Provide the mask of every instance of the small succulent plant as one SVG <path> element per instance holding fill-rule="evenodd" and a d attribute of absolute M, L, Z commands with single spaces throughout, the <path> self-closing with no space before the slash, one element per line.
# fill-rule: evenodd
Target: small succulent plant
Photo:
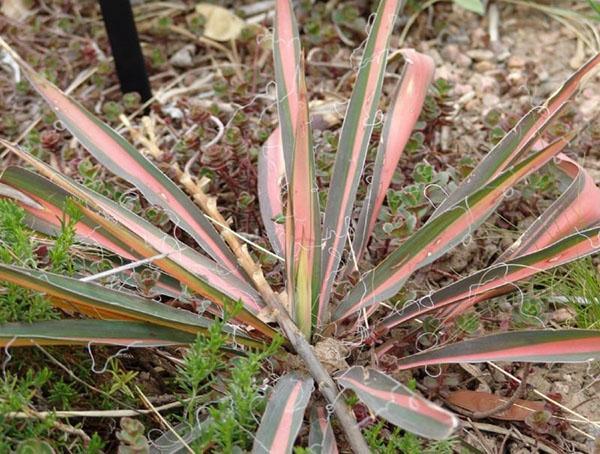
<path fill-rule="evenodd" d="M 262 348 L 281 331 L 287 339 L 286 347 L 301 356 L 310 375 L 292 370 L 277 380 L 255 439 L 254 452 L 290 452 L 304 420 L 304 413 L 316 386 L 329 405 L 316 406 L 310 417 L 309 445 L 316 452 L 338 452 L 329 416 L 335 414 L 351 448 L 360 453 L 368 449 L 349 409 L 338 396 L 341 388 L 351 389 L 373 413 L 406 430 L 431 439 L 447 439 L 460 423 L 454 414 L 430 402 L 382 371 L 355 366 L 340 371 L 334 382 L 312 346 L 324 338 L 335 338 L 337 332 L 352 337 L 352 321 L 367 318 L 400 291 L 412 274 L 449 252 L 488 218 L 516 184 L 546 165 L 553 165 L 570 181 L 560 196 L 494 264 L 423 297 L 402 304 L 368 326 L 365 343 L 372 343 L 391 329 L 434 313 L 445 324 L 474 305 L 515 290 L 517 281 L 600 250 L 600 190 L 578 164 L 561 153 L 574 135 L 570 133 L 548 144 L 538 140 L 600 61 L 600 54 L 585 63 L 540 107 L 532 110 L 498 142 L 473 171 L 437 208 L 428 219 L 376 266 L 359 275 L 368 263 L 363 258 L 401 155 L 410 138 L 434 72 L 433 59 L 412 49 L 402 50 L 406 64 L 383 127 L 370 183 L 356 217 L 354 212 L 363 169 L 379 107 L 392 29 L 402 0 L 381 0 L 366 42 L 341 131 L 324 214 L 320 209 L 308 103 L 298 31 L 290 0 L 277 0 L 273 46 L 280 127 L 270 136 L 259 157 L 259 196 L 264 224 L 275 255 L 285 262 L 285 293 L 272 290 L 255 261 L 218 212 L 215 199 L 187 172 L 176 171 L 180 182 L 191 194 L 194 200 L 124 138 L 46 80 L 37 74 L 2 41 L 2 46 L 20 64 L 29 81 L 73 135 L 105 168 L 134 185 L 150 203 L 160 207 L 178 227 L 186 231 L 206 256 L 126 208 L 63 175 L 28 152 L 5 140 L 0 142 L 34 168 L 37 173 L 15 166 L 2 169 L 0 195 L 14 199 L 27 211 L 32 227 L 50 235 L 58 230 L 66 199 L 76 201 L 82 214 L 75 227 L 80 240 L 102 247 L 107 253 L 130 264 L 116 270 L 126 275 L 151 263 L 161 272 L 152 274 L 152 292 L 205 298 L 216 307 L 242 303 L 234 324 L 223 325 L 236 348 Z M 215 322 L 211 315 L 200 315 L 93 282 L 100 276 L 70 277 L 42 270 L 0 263 L 0 279 L 45 293 L 57 307 L 89 317 L 0 326 L 0 345 L 63 344 L 103 344 L 136 347 L 188 344 Z M 433 348 L 395 359 L 394 370 L 449 363 L 490 361 L 551 362 L 587 361 L 600 358 L 600 330 L 540 330 L 500 332 Z M 341 276 L 351 272 L 359 276 L 351 289 L 337 293 Z"/>

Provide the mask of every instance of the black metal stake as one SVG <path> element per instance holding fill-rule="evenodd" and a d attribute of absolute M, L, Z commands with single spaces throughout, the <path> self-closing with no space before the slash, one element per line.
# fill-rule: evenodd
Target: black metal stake
<path fill-rule="evenodd" d="M 134 20 L 133 13 L 129 0 L 99 0 L 102 14 L 111 47 L 120 84 L 123 93 L 138 92 L 141 96 L 143 103 L 152 97 L 148 76 L 144 64 L 144 60 Z"/>

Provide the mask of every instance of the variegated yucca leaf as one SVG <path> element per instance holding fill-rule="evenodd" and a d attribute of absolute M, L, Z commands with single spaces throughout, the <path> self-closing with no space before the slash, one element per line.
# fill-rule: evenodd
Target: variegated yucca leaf
<path fill-rule="evenodd" d="M 317 184 L 315 174 L 314 155 L 308 111 L 308 103 L 304 76 L 300 75 L 297 122 L 292 161 L 292 167 L 290 172 L 286 221 L 286 262 L 288 295 L 293 319 L 306 337 L 310 338 L 313 321 L 313 310 L 318 296 L 320 277 L 320 215 Z"/>
<path fill-rule="evenodd" d="M 30 228 L 49 236 L 57 236 L 61 230 L 61 225 L 64 215 L 65 204 L 70 197 L 68 193 L 47 179 L 23 168 L 10 166 L 0 176 L 0 182 L 13 190 L 12 194 L 3 194 L 19 204 L 26 214 L 25 221 Z M 80 242 L 103 248 L 104 252 L 111 251 L 119 257 L 129 261 L 138 261 L 143 259 L 125 243 L 118 239 L 82 213 L 81 217 L 75 224 L 76 240 Z M 181 285 L 176 279 L 161 273 L 151 290 L 176 298 L 183 295 Z M 123 273 L 130 274 L 130 269 Z M 4 196 L 0 190 L 0 197 Z"/>
<path fill-rule="evenodd" d="M 272 391 L 258 430 L 256 434 L 252 454 L 277 454 L 292 453 L 294 442 L 302 424 L 305 410 L 314 389 L 314 383 L 312 378 L 302 377 L 294 373 L 290 373 L 280 378 Z"/>
<path fill-rule="evenodd" d="M 282 193 L 283 187 L 286 181 L 285 165 L 281 141 L 281 132 L 277 128 L 269 137 L 261 149 L 258 159 L 257 171 L 258 191 L 260 209 L 261 215 L 267 236 L 274 252 L 280 257 L 284 257 L 285 229 L 283 223 L 276 218 L 282 218 L 284 211 L 284 206 L 282 198 Z"/>
<path fill-rule="evenodd" d="M 600 61 L 600 53 L 593 57 L 576 71 L 542 106 L 534 108 L 513 127 L 503 138 L 483 159 L 465 180 L 436 209 L 431 219 L 433 219 L 465 198 L 484 185 L 505 169 L 521 160 L 526 153 L 532 148 L 541 135 L 578 91 L 583 82 L 596 68 Z"/>
<path fill-rule="evenodd" d="M 331 416 L 328 415 L 325 408 L 321 406 L 315 406 L 311 412 L 310 421 L 310 427 L 308 443 L 308 447 L 312 454 L 338 454 L 338 449 L 331 423 Z"/>
<path fill-rule="evenodd" d="M 600 359 L 600 330 L 567 329 L 563 330 L 544 329 L 540 330 L 519 331 L 500 333 L 463 341 L 418 353 L 399 360 L 396 364 L 399 370 L 422 366 L 436 364 L 461 363 L 495 361 L 526 362 L 585 362 Z"/>
<path fill-rule="evenodd" d="M 54 320 L 29 323 L 10 323 L 0 324 L 0 347 L 13 347 L 35 345 L 115 345 L 133 347 L 144 347 L 178 345 L 186 345 L 194 342 L 196 336 L 188 332 L 163 326 L 140 322 L 109 320 L 93 320 L 76 319 L 72 320 Z"/>
<path fill-rule="evenodd" d="M 559 198 L 534 221 L 512 246 L 498 257 L 496 263 L 541 249 L 570 234 L 600 224 L 600 204 L 591 202 L 595 200 L 600 200 L 600 189 L 596 185 L 592 176 L 582 167 L 578 163 L 561 153 L 554 160 L 557 170 L 571 181 L 562 192 Z"/>
<path fill-rule="evenodd" d="M 512 259 L 502 263 L 495 264 L 447 286 L 431 295 L 428 295 L 414 301 L 407 302 L 403 307 L 398 309 L 394 314 L 383 320 L 378 328 L 379 332 L 424 314 L 467 299 L 473 304 L 507 292 L 507 286 L 513 286 L 514 282 L 525 279 L 542 270 L 548 270 L 600 251 L 600 227 L 595 227 L 571 235 L 535 252 Z"/>
<path fill-rule="evenodd" d="M 600 225 L 600 205 L 589 202 L 600 199 L 600 191 L 589 174 L 575 162 L 563 155 L 557 157 L 557 169 L 567 175 L 572 181 L 557 200 L 537 219 L 509 249 L 499 257 L 495 264 L 419 299 L 405 304 L 402 308 L 384 319 L 375 330 L 380 333 L 415 317 L 444 307 L 442 318 L 450 318 L 463 312 L 476 303 L 517 290 L 516 282 L 541 272 L 597 252 L 600 245 L 594 238 L 594 229 L 587 233 L 584 231 L 594 225 Z M 560 241 L 571 235 L 576 240 L 580 232 L 590 239 L 574 246 L 571 241 Z M 560 245 L 556 247 L 551 245 L 556 242 Z"/>
<path fill-rule="evenodd" d="M 295 137 L 295 131 L 298 113 L 299 85 L 299 73 L 302 69 L 300 38 L 291 0 L 276 0 L 275 7 L 274 35 L 273 40 L 273 51 L 275 78 L 277 89 L 278 110 L 280 137 L 284 160 L 284 167 L 289 181 L 291 174 Z"/>
<path fill-rule="evenodd" d="M 147 221 L 109 199 L 87 188 L 72 181 L 30 154 L 21 150 L 10 143 L 0 139 L 0 143 L 34 166 L 36 170 L 68 193 L 109 216 L 111 221 L 88 208 L 82 206 L 81 211 L 96 224 L 127 245 L 143 258 L 148 258 L 165 255 L 153 260 L 154 264 L 198 294 L 221 306 L 239 300 L 244 304 L 244 310 L 235 317 L 251 325 L 268 336 L 272 336 L 275 331 L 256 317 L 264 305 L 254 289 L 231 273 L 174 238 L 166 234 Z"/>
<path fill-rule="evenodd" d="M 183 191 L 150 161 L 113 129 L 101 121 L 79 104 L 52 84 L 34 72 L 1 38 L 0 44 L 19 64 L 31 84 L 43 97 L 61 121 L 73 135 L 98 161 L 112 172 L 137 187 L 150 203 L 161 207 L 173 222 L 189 233 L 205 251 L 225 268 L 242 279 L 247 279 L 238 266 L 236 259 L 214 227 L 202 212 Z"/>
<path fill-rule="evenodd" d="M 502 173 L 492 181 L 421 228 L 370 272 L 366 274 L 346 296 L 335 312 L 334 319 L 339 320 L 349 316 L 361 309 L 372 305 L 392 296 L 398 291 L 413 272 L 432 262 L 456 246 L 471 232 L 491 215 L 502 200 L 504 192 L 522 179 L 540 168 L 561 151 L 568 142 L 564 139 L 558 139 L 547 147 L 525 159 Z"/>
<path fill-rule="evenodd" d="M 317 324 L 321 325 L 327 321 L 329 300 L 334 281 L 348 236 L 354 203 L 374 125 L 377 120 L 376 115 L 379 106 L 390 38 L 396 16 L 404 0 L 381 0 L 365 45 L 355 84 L 342 127 L 328 195 L 323 228 L 323 239 L 321 285 L 317 318 Z"/>
<path fill-rule="evenodd" d="M 372 177 L 360 214 L 355 230 L 353 242 L 353 252 L 358 262 L 372 233 L 392 179 L 402 153 L 412 134 L 413 129 L 418 119 L 424 103 L 428 88 L 433 78 L 435 66 L 432 58 L 411 49 L 401 51 L 406 61 L 401 81 L 398 85 L 391 105 L 385 119 L 382 135 L 376 155 Z"/>
<path fill-rule="evenodd" d="M 11 167 L 3 171 L 0 177 L 0 182 L 12 188 L 35 202 L 35 204 L 25 202 L 16 197 L 10 197 L 24 209 L 27 215 L 26 220 L 30 228 L 50 236 L 54 236 L 60 231 L 65 205 L 71 195 L 47 179 L 20 167 Z M 130 247 L 116 238 L 86 217 L 82 216 L 75 226 L 78 241 L 92 244 L 113 252 L 123 258 L 129 260 L 136 260 L 140 259 Z"/>
<path fill-rule="evenodd" d="M 174 308 L 170 306 L 129 293 L 112 289 L 90 282 L 85 282 L 72 278 L 48 272 L 8 265 L 0 263 L 0 280 L 12 283 L 22 287 L 46 294 L 54 305 L 68 312 L 76 312 L 95 318 L 118 320 L 129 320 L 145 322 L 176 329 L 193 334 L 204 331 L 212 324 L 211 320 L 192 313 Z M 254 341 L 244 335 L 236 335 L 236 339 L 243 343 L 261 346 L 260 342 Z"/>
<path fill-rule="evenodd" d="M 459 420 L 451 413 L 423 398 L 392 378 L 376 370 L 355 366 L 344 372 L 337 380 L 340 385 L 355 392 L 361 401 L 365 403 L 372 412 L 399 427 L 424 437 L 432 439 L 446 439 L 458 428 Z"/>

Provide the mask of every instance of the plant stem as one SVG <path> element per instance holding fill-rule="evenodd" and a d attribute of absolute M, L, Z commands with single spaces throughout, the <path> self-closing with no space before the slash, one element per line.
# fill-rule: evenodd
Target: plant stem
<path fill-rule="evenodd" d="M 260 265 L 255 262 L 248 252 L 246 245 L 241 245 L 237 237 L 227 230 L 217 225 L 217 228 L 236 256 L 240 265 L 252 279 L 266 304 L 272 311 L 272 315 L 279 325 L 296 352 L 303 360 L 308 370 L 315 381 L 321 393 L 331 405 L 349 444 L 354 452 L 358 454 L 368 454 L 370 450 L 349 408 L 342 399 L 338 398 L 340 392 L 337 386 L 314 352 L 313 348 L 291 318 L 286 309 L 263 275 Z M 182 172 L 179 168 L 175 167 L 178 179 L 202 209 L 212 218 L 216 220 L 222 225 L 228 225 L 218 210 L 215 198 L 207 195 L 203 189 L 204 185 L 195 183 L 189 174 Z"/>

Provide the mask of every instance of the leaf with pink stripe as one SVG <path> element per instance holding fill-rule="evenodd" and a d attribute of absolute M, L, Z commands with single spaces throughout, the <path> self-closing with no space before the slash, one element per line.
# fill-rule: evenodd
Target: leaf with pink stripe
<path fill-rule="evenodd" d="M 507 292 L 508 285 L 514 287 L 513 283 L 528 278 L 541 271 L 545 271 L 595 253 L 600 252 L 600 226 L 575 233 L 552 244 L 540 250 L 516 258 L 503 263 L 495 264 L 470 276 L 454 283 L 432 294 L 407 303 L 402 307 L 396 310 L 394 314 L 383 320 L 377 328 L 379 333 L 399 324 L 429 312 L 470 299 L 473 304 Z"/>
<path fill-rule="evenodd" d="M 459 425 L 459 420 L 454 415 L 413 392 L 405 386 L 387 375 L 374 369 L 355 366 L 343 373 L 337 380 L 340 385 L 355 392 L 359 399 L 364 402 L 372 412 L 401 428 L 427 438 L 439 440 L 448 438 Z"/>
<path fill-rule="evenodd" d="M 273 53 L 275 76 L 277 87 L 277 95 L 280 138 L 284 157 L 284 167 L 289 179 L 291 173 L 298 109 L 299 85 L 298 74 L 301 70 L 301 55 L 299 34 L 291 0 L 276 0 L 275 11 Z"/>
<path fill-rule="evenodd" d="M 308 446 L 310 450 L 311 454 L 338 454 L 338 450 L 333 430 L 331 424 L 331 415 L 328 415 L 325 408 L 321 406 L 315 406 L 311 412 Z"/>
<path fill-rule="evenodd" d="M 54 305 L 70 313 L 77 312 L 95 318 L 118 320 L 130 320 L 146 322 L 156 325 L 163 326 L 194 334 L 205 331 L 212 325 L 213 321 L 204 317 L 126 292 L 112 289 L 92 282 L 87 282 L 57 274 L 34 269 L 30 269 L 0 263 L 0 280 L 12 283 L 28 289 L 46 294 Z M 235 333 L 235 337 L 240 343 L 252 346 L 258 346 L 263 345 L 258 341 L 254 340 L 241 333 Z M 232 328 L 226 327 L 225 331 L 233 336 L 234 332 Z"/>
<path fill-rule="evenodd" d="M 302 424 L 305 410 L 314 389 L 314 383 L 312 378 L 302 377 L 294 373 L 290 373 L 280 378 L 271 393 L 267 406 L 256 434 L 252 454 L 277 454 L 292 453 L 294 442 Z"/>
<path fill-rule="evenodd" d="M 35 201 L 37 206 L 14 199 L 27 213 L 26 221 L 31 228 L 48 235 L 54 236 L 61 230 L 61 221 L 63 217 L 65 203 L 71 195 L 47 179 L 23 168 L 11 166 L 5 170 L 0 177 L 0 182 L 13 188 Z M 83 215 L 81 219 L 75 226 L 77 240 L 98 246 L 111 251 L 128 260 L 136 260 L 140 258 L 129 246 L 116 238 Z"/>
<path fill-rule="evenodd" d="M 540 330 L 517 331 L 501 333 L 468 340 L 429 350 L 401 359 L 396 363 L 399 369 L 405 369 L 436 364 L 463 363 L 473 363 L 491 361 L 529 362 L 585 362 L 600 359 L 600 330 L 581 330 L 577 329 L 557 330 L 546 329 Z"/>
<path fill-rule="evenodd" d="M 10 143 L 0 139 L 0 143 L 29 163 L 41 174 L 76 198 L 85 202 L 95 210 L 80 206 L 83 213 L 95 223 L 126 244 L 141 257 L 148 258 L 163 254 L 167 256 L 153 260 L 154 264 L 196 293 L 221 306 L 232 301 L 241 301 L 245 308 L 235 318 L 254 327 L 270 337 L 276 332 L 257 317 L 264 305 L 257 292 L 245 282 L 235 276 L 210 259 L 202 255 L 137 215 L 109 199 L 81 185 L 74 182 L 32 155 L 27 153 Z M 110 217 L 110 220 L 98 214 L 97 210 Z"/>
<path fill-rule="evenodd" d="M 299 328 L 307 338 L 310 338 L 313 322 L 313 309 L 318 297 L 320 278 L 320 215 L 317 184 L 315 174 L 314 153 L 308 111 L 307 93 L 302 73 L 300 79 L 297 120 L 293 157 L 289 183 L 286 223 L 286 262 L 288 295 L 292 311 L 292 317 Z"/>
<path fill-rule="evenodd" d="M 282 196 L 282 190 L 286 180 L 284 159 L 281 141 L 281 132 L 277 128 L 269 137 L 263 146 L 258 158 L 258 175 L 257 180 L 258 188 L 258 196 L 261 215 L 266 232 L 274 252 L 282 258 L 284 254 L 285 234 L 285 229 L 283 224 L 276 221 L 277 217 L 283 216 L 284 210 Z"/>
<path fill-rule="evenodd" d="M 501 201 L 504 192 L 521 180 L 540 168 L 561 151 L 567 143 L 567 139 L 558 139 L 550 145 L 502 173 L 491 182 L 433 220 L 427 223 L 385 259 L 374 269 L 365 275 L 347 295 L 335 311 L 334 319 L 338 320 L 348 317 L 361 309 L 378 303 L 393 296 L 403 285 L 413 272 L 429 264 L 453 248 L 490 216 Z"/>
<path fill-rule="evenodd" d="M 176 345 L 187 345 L 195 341 L 196 335 L 179 330 L 147 323 L 128 321 L 106 320 L 73 319 L 71 320 L 53 320 L 28 323 L 10 323 L 0 324 L 0 347 L 15 347 L 37 345 L 114 345 L 132 347 L 150 347 Z"/>
<path fill-rule="evenodd" d="M 71 195 L 47 179 L 23 168 L 11 166 L 0 175 L 0 183 L 13 189 L 13 193 L 3 196 L 10 198 L 24 210 L 26 215 L 24 221 L 32 229 L 49 236 L 56 236 L 61 232 L 65 203 Z M 143 259 L 133 249 L 96 223 L 90 218 L 81 213 L 81 219 L 75 224 L 76 240 L 81 242 L 99 247 L 117 254 L 120 258 L 132 261 L 137 261 Z M 180 283 L 170 276 L 161 273 L 153 287 L 153 291 L 176 298 L 183 294 Z M 130 270 L 123 273 L 130 275 Z"/>
<path fill-rule="evenodd" d="M 386 116 L 381 139 L 377 152 L 371 181 L 360 214 L 353 241 L 353 249 L 358 262 L 373 231 L 373 230 L 400 158 L 410 138 L 423 106 L 428 89 L 434 74 L 434 63 L 431 57 L 408 48 L 402 52 L 406 62 L 401 81 L 398 85 L 390 110 Z"/>
<path fill-rule="evenodd" d="M 431 219 L 436 217 L 469 195 L 488 182 L 505 169 L 519 161 L 533 146 L 551 123 L 571 100 L 585 80 L 589 77 L 600 63 L 600 52 L 583 65 L 541 106 L 534 108 L 513 127 L 503 138 L 485 157 L 455 191 L 449 195 L 437 209 Z"/>
<path fill-rule="evenodd" d="M 557 157 L 557 170 L 562 171 L 571 182 L 560 196 L 492 266 L 468 276 L 418 300 L 405 304 L 403 308 L 383 320 L 375 331 L 381 333 L 415 317 L 441 308 L 445 309 L 441 316 L 445 318 L 452 318 L 475 304 L 497 296 L 517 291 L 515 282 L 597 251 L 598 245 L 593 239 L 593 226 L 600 225 L 600 205 L 592 202 L 600 199 L 600 191 L 590 174 L 574 161 L 562 154 Z M 589 237 L 591 241 L 575 245 L 568 239 L 569 235 Z M 592 227 L 591 233 L 583 232 Z M 558 242 L 558 246 L 551 245 Z"/>
<path fill-rule="evenodd" d="M 322 281 L 317 318 L 317 324 L 321 325 L 327 322 L 330 295 L 347 239 L 353 207 L 374 125 L 377 120 L 376 115 L 378 110 L 390 39 L 396 16 L 404 0 L 380 0 L 364 49 L 355 84 L 342 127 L 328 196 L 323 229 L 324 245 L 322 253 Z"/>
<path fill-rule="evenodd" d="M 595 184 L 594 179 L 582 166 L 567 156 L 561 153 L 554 160 L 555 168 L 570 182 L 556 201 L 538 218 L 527 229 L 512 246 L 499 256 L 496 262 L 500 262 L 538 250 L 553 243 L 562 238 L 577 231 L 600 224 L 600 204 L 594 202 L 600 200 L 600 188 Z"/>
<path fill-rule="evenodd" d="M 40 76 L 11 49 L 5 43 L 0 42 L 19 64 L 30 83 L 42 96 L 60 120 L 73 135 L 100 163 L 112 172 L 137 187 L 149 202 L 162 208 L 172 221 L 190 234 L 205 251 L 225 268 L 242 279 L 247 279 L 238 266 L 236 259 L 212 224 L 188 196 L 156 166 L 113 129 L 101 121 L 74 100 L 48 81 Z"/>

